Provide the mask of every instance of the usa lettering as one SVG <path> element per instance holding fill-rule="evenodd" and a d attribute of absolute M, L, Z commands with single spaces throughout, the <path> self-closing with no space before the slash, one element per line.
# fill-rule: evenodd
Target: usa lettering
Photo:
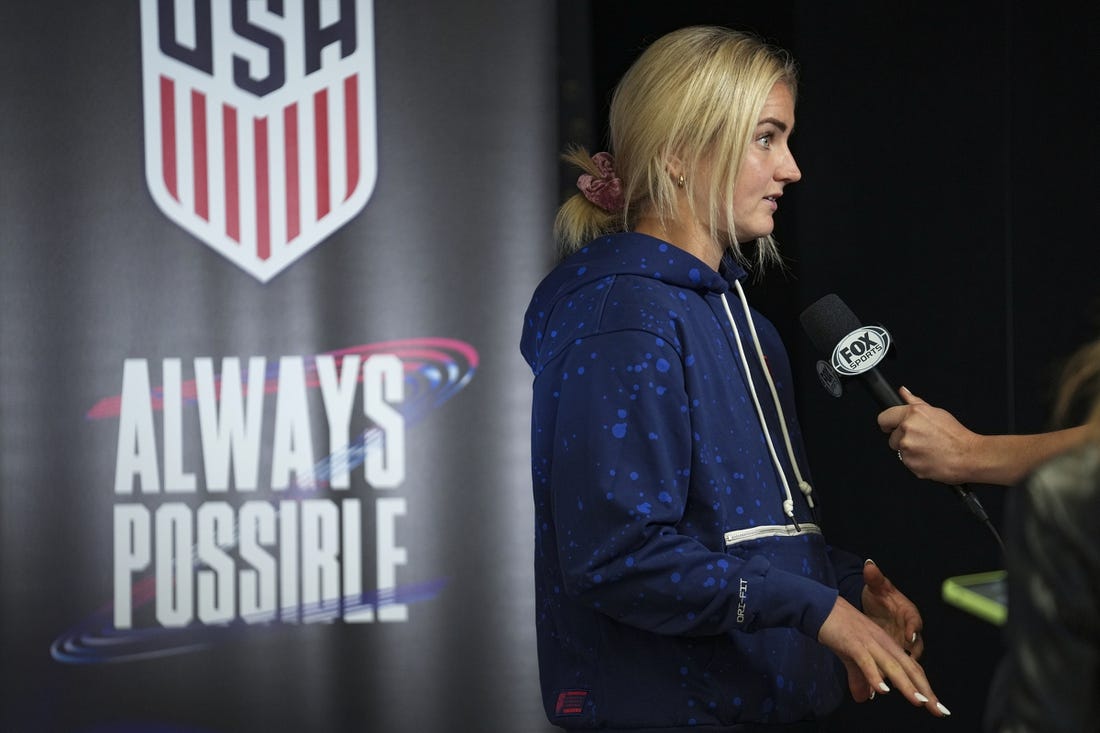
<path fill-rule="evenodd" d="M 860 364 L 876 357 L 882 349 L 882 344 L 871 337 L 871 332 L 867 331 L 856 339 L 853 343 L 839 351 L 840 356 L 844 358 L 849 367 L 855 367 Z"/>
<path fill-rule="evenodd" d="M 357 47 L 355 0 L 267 0 L 266 4 L 252 0 L 157 0 L 157 18 L 159 49 L 163 54 L 207 75 L 217 77 L 228 76 L 237 88 L 261 98 L 284 87 L 290 79 L 300 79 L 322 69 L 330 46 L 340 59 L 352 55 Z"/>

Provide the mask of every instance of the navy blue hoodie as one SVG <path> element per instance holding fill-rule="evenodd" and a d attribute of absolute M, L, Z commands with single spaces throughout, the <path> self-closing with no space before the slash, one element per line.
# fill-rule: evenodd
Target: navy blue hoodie
<path fill-rule="evenodd" d="M 773 325 L 743 305 L 733 283 L 746 273 L 728 258 L 720 274 L 678 247 L 642 234 L 623 233 L 601 238 L 559 264 L 539 285 L 527 310 L 521 349 L 534 374 L 532 441 L 538 653 L 544 704 L 550 722 L 566 728 L 736 731 L 741 722 L 779 723 L 821 718 L 838 706 L 847 690 L 845 670 L 837 657 L 815 639 L 841 588 L 846 598 L 860 608 L 861 560 L 827 546 L 797 479 L 809 475 L 792 397 L 789 359 Z M 745 312 L 749 311 L 785 417 L 790 452 Z"/>

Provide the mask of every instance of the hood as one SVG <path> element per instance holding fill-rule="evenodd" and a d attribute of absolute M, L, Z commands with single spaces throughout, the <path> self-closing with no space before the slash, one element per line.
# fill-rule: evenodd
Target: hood
<path fill-rule="evenodd" d="M 560 263 L 537 287 L 526 312 L 520 347 L 525 360 L 536 372 L 542 350 L 548 342 L 559 343 L 573 337 L 569 334 L 551 330 L 549 322 L 555 305 L 579 289 L 595 282 L 625 275 L 646 277 L 671 285 L 701 292 L 727 293 L 735 281 L 746 277 L 746 271 L 729 256 L 724 259 L 718 273 L 699 259 L 676 246 L 648 235 L 631 232 L 625 232 L 598 238 Z"/>

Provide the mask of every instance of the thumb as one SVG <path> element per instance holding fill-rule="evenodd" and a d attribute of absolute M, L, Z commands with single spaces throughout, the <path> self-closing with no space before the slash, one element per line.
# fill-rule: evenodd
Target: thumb
<path fill-rule="evenodd" d="M 879 567 L 870 559 L 866 559 L 863 569 L 863 577 L 865 585 L 873 592 L 882 589 L 886 582 L 886 578 Z"/>
<path fill-rule="evenodd" d="M 923 400 L 915 395 L 906 387 L 903 386 L 899 389 L 899 393 L 907 405 L 926 404 Z"/>

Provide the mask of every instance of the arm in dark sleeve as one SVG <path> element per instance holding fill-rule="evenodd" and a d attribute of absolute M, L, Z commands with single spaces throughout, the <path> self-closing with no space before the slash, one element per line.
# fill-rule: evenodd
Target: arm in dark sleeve
<path fill-rule="evenodd" d="M 1007 678 L 1005 691 L 1006 715 L 1000 730 L 1064 733 L 1094 729 L 1100 719 L 1100 505 L 1100 451 L 1094 449 L 1070 453 L 1044 465 L 1011 498 L 1006 540 L 1009 595 Z"/>
<path fill-rule="evenodd" d="M 696 635 L 781 626 L 793 627 L 814 638 L 838 597 L 836 589 L 774 566 L 762 555 L 741 559 L 678 531 L 688 500 L 693 437 L 681 358 L 671 345 L 644 331 L 627 331 L 590 338 L 566 351 L 555 369 L 561 376 L 536 386 L 536 390 L 550 390 L 556 405 L 553 430 L 551 493 L 559 559 L 566 592 L 584 604 L 629 625 L 660 633 Z M 749 608 L 738 610 L 741 579 L 754 587 Z"/>
<path fill-rule="evenodd" d="M 839 592 L 841 596 L 856 608 L 862 611 L 862 594 L 864 586 L 863 573 L 863 568 L 865 560 L 852 553 L 842 549 L 830 546 L 828 552 L 836 573 Z"/>

